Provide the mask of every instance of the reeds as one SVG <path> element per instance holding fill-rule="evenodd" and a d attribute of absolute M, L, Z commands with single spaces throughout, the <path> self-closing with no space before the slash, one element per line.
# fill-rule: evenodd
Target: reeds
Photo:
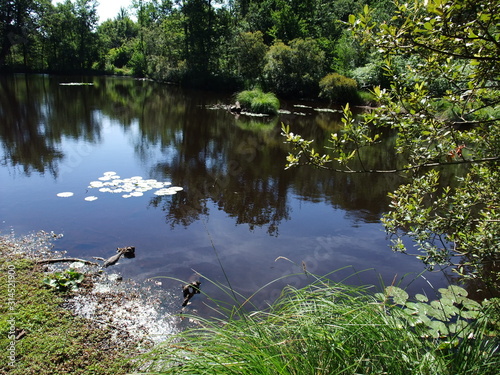
<path fill-rule="evenodd" d="M 353 287 L 317 278 L 316 282 L 304 289 L 285 288 L 280 298 L 266 311 L 246 312 L 242 303 L 233 308 L 217 307 L 218 318 L 195 318 L 198 322 L 197 327 L 186 330 L 166 341 L 147 357 L 150 368 L 165 374 L 297 374 L 433 374 L 497 374 L 500 362 L 497 336 L 491 334 L 491 314 L 487 312 L 477 319 L 468 323 L 468 336 L 456 334 L 438 337 L 428 336 L 426 324 L 415 324 L 414 320 L 408 319 L 409 310 L 392 302 L 389 294 L 382 300 L 364 287 Z"/>
<path fill-rule="evenodd" d="M 259 89 L 249 90 L 243 91 L 237 94 L 236 100 L 239 101 L 242 107 L 250 112 L 264 114 L 273 115 L 277 114 L 280 107 L 280 103 L 278 98 L 272 93 L 265 93 Z"/>

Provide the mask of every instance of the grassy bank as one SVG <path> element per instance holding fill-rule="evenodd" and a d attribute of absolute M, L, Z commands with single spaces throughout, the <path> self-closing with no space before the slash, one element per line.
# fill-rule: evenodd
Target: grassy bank
<path fill-rule="evenodd" d="M 499 337 L 499 304 L 496 300 L 479 303 L 468 298 L 465 290 L 456 286 L 440 289 L 432 296 L 419 294 L 411 298 L 404 290 L 392 286 L 375 295 L 370 288 L 352 287 L 317 278 L 315 283 L 303 289 L 286 288 L 279 299 L 265 311 L 246 311 L 240 304 L 227 308 L 213 300 L 215 318 L 185 317 L 196 323 L 194 327 L 170 336 L 146 354 L 137 355 L 136 342 L 129 340 L 118 341 L 111 325 L 104 328 L 91 320 L 80 318 L 61 307 L 71 292 L 62 293 L 44 286 L 43 281 L 47 276 L 27 252 L 14 253 L 14 247 L 2 242 L 0 237 L 0 344 L 0 374 L 132 374 L 140 364 L 143 374 L 363 374 L 497 374 L 500 366 Z M 244 307 L 252 304 L 247 300 Z"/>
<path fill-rule="evenodd" d="M 181 333 L 163 344 L 149 358 L 157 361 L 156 372 L 168 374 L 316 374 L 497 374 L 500 362 L 496 332 L 495 305 L 483 306 L 466 298 L 466 292 L 460 288 L 441 289 L 441 298 L 431 302 L 422 294 L 413 303 L 400 288 L 389 287 L 384 294 L 373 295 L 365 289 L 319 281 L 314 285 L 300 290 L 289 288 L 267 312 L 244 313 L 236 310 L 226 311 L 226 318 L 200 320 L 199 327 Z"/>
<path fill-rule="evenodd" d="M 61 308 L 65 295 L 43 286 L 44 274 L 40 266 L 36 265 L 33 260 L 24 258 L 20 255 L 13 255 L 11 246 L 0 241 L 0 345 L 0 374 L 24 375 L 29 374 L 90 374 L 94 375 L 107 374 L 126 374 L 132 369 L 129 359 L 134 346 L 129 342 L 120 343 L 113 339 L 112 328 L 99 328 L 90 321 L 74 316 L 68 310 Z"/>

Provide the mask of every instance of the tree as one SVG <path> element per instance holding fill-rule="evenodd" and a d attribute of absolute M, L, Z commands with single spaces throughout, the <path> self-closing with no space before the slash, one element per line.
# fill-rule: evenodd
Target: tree
<path fill-rule="evenodd" d="M 202 76 L 207 74 L 213 61 L 212 51 L 215 47 L 214 40 L 215 13 L 210 0 L 184 0 L 182 4 L 182 8 L 186 47 L 185 51 L 188 64 L 188 69 L 196 75 Z"/>
<path fill-rule="evenodd" d="M 254 33 L 250 32 L 243 32 L 239 34 L 236 43 L 235 52 L 238 68 L 238 72 L 244 79 L 255 82 L 261 77 L 264 64 L 264 60 L 268 47 L 264 44 L 262 32 L 258 31 Z"/>
<path fill-rule="evenodd" d="M 112 20 L 109 19 L 102 23 L 98 28 L 98 33 L 101 45 L 101 52 L 106 55 L 102 58 L 104 66 L 101 68 L 106 68 L 106 63 L 113 65 L 107 67 L 107 69 L 113 70 L 112 66 L 119 68 L 126 66 L 131 59 L 133 52 L 133 42 L 138 34 L 138 26 L 128 15 L 125 9 L 121 8 L 116 18 Z"/>
<path fill-rule="evenodd" d="M 68 0 L 63 3 L 59 3 L 46 14 L 43 21 L 47 36 L 45 41 L 46 57 L 48 69 L 51 71 L 75 69 L 78 65 L 77 56 L 78 55 L 75 31 L 76 19 L 73 4 Z"/>
<path fill-rule="evenodd" d="M 376 87 L 373 92 L 380 105 L 372 111 L 364 114 L 359 122 L 353 117 L 347 105 L 344 111 L 344 128 L 340 133 L 331 135 L 331 153 L 320 155 L 313 147 L 313 142 L 305 140 L 284 127 L 284 133 L 294 150 L 288 157 L 288 167 L 306 164 L 325 169 L 348 173 L 397 173 L 406 175 L 408 182 L 389 194 L 393 202 L 382 220 L 392 239 L 393 250 L 410 253 L 409 243 L 404 237 L 410 238 L 418 250 L 416 255 L 431 268 L 439 264 L 452 265 L 455 272 L 469 278 L 480 278 L 492 285 L 498 285 L 500 245 L 500 69 L 500 3 L 496 0 L 416 0 L 410 3 L 396 3 L 396 15 L 390 20 L 382 23 L 374 21 L 372 11 L 367 5 L 359 16 L 349 16 L 349 23 L 362 44 L 373 46 L 375 52 L 385 57 L 385 69 L 391 80 L 390 89 L 384 90 Z M 400 163 L 384 170 L 363 158 L 363 149 L 377 143 L 383 133 L 396 135 L 394 150 L 399 156 Z M 395 69 L 394 61 L 406 61 L 405 69 Z"/>
<path fill-rule="evenodd" d="M 0 3 L 0 69 L 7 65 L 6 60 L 10 53 L 20 55 L 19 62 L 23 64 L 26 69 L 31 68 L 30 64 L 30 60 L 34 60 L 41 53 L 38 49 L 37 45 L 41 24 L 41 18 L 46 9 L 52 4 L 47 0 L 36 1 L 30 0 L 2 0 Z M 10 65 L 16 65 L 17 61 Z"/>
<path fill-rule="evenodd" d="M 287 45 L 280 41 L 275 42 L 270 48 L 266 56 L 266 63 L 263 73 L 267 84 L 272 91 L 285 96 L 292 94 L 311 97 L 316 97 L 319 90 L 318 84 L 324 73 L 324 54 L 320 49 L 315 40 L 311 39 L 295 39 Z"/>
<path fill-rule="evenodd" d="M 97 60 L 98 39 L 97 30 L 98 17 L 97 12 L 97 0 L 77 0 L 75 4 L 76 27 L 75 34 L 77 40 L 78 52 L 78 60 L 79 68 L 84 69 L 89 69 L 92 67 L 92 63 Z"/>

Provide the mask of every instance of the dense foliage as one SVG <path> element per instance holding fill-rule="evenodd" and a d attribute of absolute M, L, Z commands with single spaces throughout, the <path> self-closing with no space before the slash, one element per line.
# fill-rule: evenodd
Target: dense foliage
<path fill-rule="evenodd" d="M 373 48 L 373 63 L 381 60 L 389 82 L 387 89 L 375 87 L 373 92 L 380 106 L 364 115 L 362 121 L 355 121 L 348 107 L 344 111 L 344 127 L 342 131 L 331 136 L 332 155 L 321 155 L 312 148 L 314 144 L 283 128 L 288 140 L 295 148 L 288 158 L 289 166 L 304 164 L 351 173 L 396 173 L 405 175 L 409 181 L 390 194 L 392 201 L 390 209 L 383 219 L 386 228 L 393 240 L 393 248 L 398 251 L 412 253 L 412 247 L 417 249 L 416 255 L 431 268 L 439 264 L 452 265 L 458 274 L 471 278 L 480 278 L 496 290 L 499 278 L 500 220 L 500 94 L 500 1 L 492 0 L 478 2 L 469 0 L 419 0 L 411 3 L 396 3 L 397 11 L 393 18 L 381 23 L 375 18 L 376 12 L 366 6 L 358 16 L 350 16 L 349 21 L 360 43 Z M 384 169 L 374 160 L 365 159 L 365 149 L 374 145 L 387 134 L 395 137 L 394 151 L 399 157 L 399 164 Z M 333 158 L 339 166 L 331 164 Z"/>
<path fill-rule="evenodd" d="M 337 0 L 333 1 L 319 0 L 298 1 L 292 0 L 237 0 L 228 2 L 205 0 L 136 0 L 130 9 L 121 9 L 114 19 L 98 20 L 97 11 L 99 4 L 97 0 L 68 0 L 54 4 L 48 0 L 7 0 L 0 4 L 0 69 L 10 71 L 74 72 L 96 72 L 145 76 L 158 80 L 214 88 L 253 88 L 256 84 L 279 95 L 314 98 L 319 94 L 319 82 L 326 74 L 338 71 L 345 75 L 350 69 L 364 64 L 361 52 L 350 47 L 353 41 L 345 34 L 349 14 L 359 11 L 365 2 L 361 1 Z"/>

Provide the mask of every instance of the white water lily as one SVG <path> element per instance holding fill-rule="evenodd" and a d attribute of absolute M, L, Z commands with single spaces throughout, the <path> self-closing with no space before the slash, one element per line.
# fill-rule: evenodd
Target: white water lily
<path fill-rule="evenodd" d="M 73 196 L 75 194 L 72 192 L 60 192 L 62 193 L 58 193 L 57 196 L 60 197 L 64 197 L 64 198 Z"/>

